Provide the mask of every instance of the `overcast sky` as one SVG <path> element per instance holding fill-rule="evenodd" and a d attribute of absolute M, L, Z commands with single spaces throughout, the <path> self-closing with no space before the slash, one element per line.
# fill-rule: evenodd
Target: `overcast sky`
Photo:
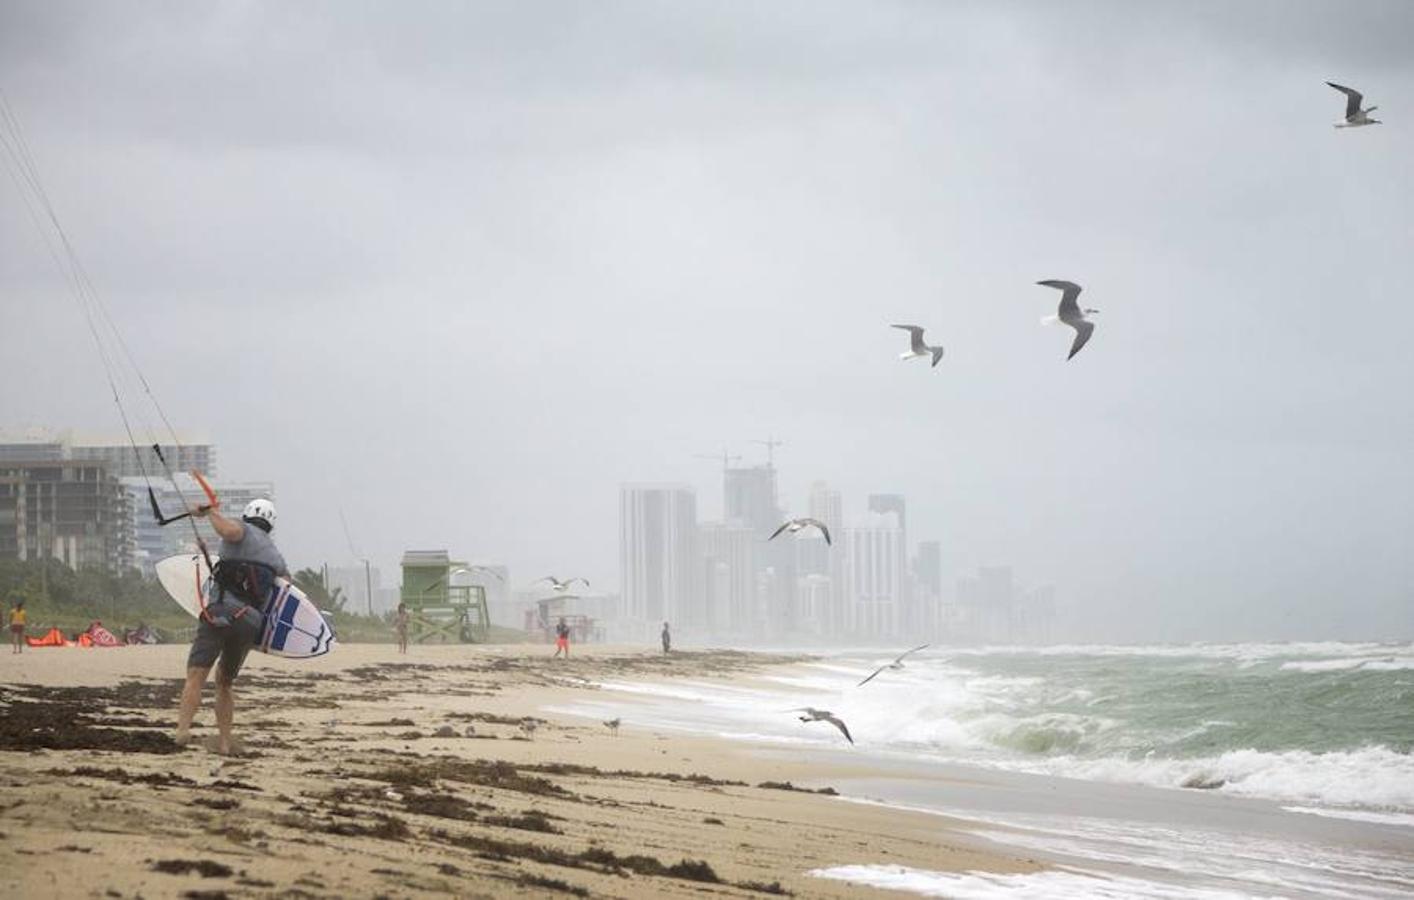
<path fill-rule="evenodd" d="M 617 585 L 618 484 L 631 480 L 695 484 L 701 518 L 720 516 L 720 448 L 760 461 L 774 434 L 784 507 L 801 514 L 813 479 L 842 490 L 847 518 L 875 491 L 907 495 L 910 539 L 943 541 L 946 583 L 981 564 L 1012 564 L 1025 584 L 1053 583 L 1070 633 L 1098 639 L 1414 637 L 1414 57 L 1414 2 L 1028 3 L 104 3 L 9 0 L 0 6 L 0 87 L 22 122 L 60 218 L 172 419 L 218 443 L 222 477 L 274 480 L 282 516 L 275 536 L 295 565 L 350 562 L 338 514 L 391 581 L 403 548 L 449 547 L 457 557 L 507 562 L 518 584 L 550 572 Z M 0 423 L 118 430 L 118 419 L 72 297 L 8 179 L 0 182 Z M 1043 278 L 1077 280 L 1100 315 L 1093 342 L 1068 363 L 1069 330 L 1038 323 L 1058 302 Z M 906 340 L 889 322 L 919 322 L 948 350 L 939 368 L 896 359 Z M 1362 88 L 1386 125 L 1336 131 L 1343 101 L 1326 79 Z"/>

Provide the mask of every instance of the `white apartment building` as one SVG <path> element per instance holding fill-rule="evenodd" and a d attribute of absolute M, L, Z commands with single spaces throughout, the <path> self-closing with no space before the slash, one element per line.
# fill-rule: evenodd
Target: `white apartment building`
<path fill-rule="evenodd" d="M 620 490 L 620 580 L 624 617 L 646 623 L 669 621 L 687 628 L 699 627 L 706 617 L 705 612 L 694 600 L 698 593 L 697 533 L 695 492 L 690 486 L 675 484 L 624 484 Z"/>

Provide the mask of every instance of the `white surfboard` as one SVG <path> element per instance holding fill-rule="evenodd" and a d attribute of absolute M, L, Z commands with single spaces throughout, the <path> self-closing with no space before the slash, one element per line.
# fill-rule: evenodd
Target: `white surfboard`
<path fill-rule="evenodd" d="M 292 582 L 278 576 L 261 612 L 263 616 L 262 634 L 254 649 L 271 655 L 292 658 L 308 658 L 328 654 L 337 642 L 334 633 L 316 606 Z M 158 562 L 155 567 L 159 581 L 171 597 L 193 617 L 199 617 L 203 606 L 203 595 L 211 572 L 205 559 L 200 553 L 169 557 Z"/>

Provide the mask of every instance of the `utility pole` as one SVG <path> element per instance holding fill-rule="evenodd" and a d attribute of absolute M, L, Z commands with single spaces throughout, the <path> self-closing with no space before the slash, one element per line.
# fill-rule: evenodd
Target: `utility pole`
<path fill-rule="evenodd" d="M 366 596 L 369 618 L 374 617 L 371 588 L 371 568 L 370 561 L 366 558 L 362 560 L 365 568 L 366 582 Z"/>

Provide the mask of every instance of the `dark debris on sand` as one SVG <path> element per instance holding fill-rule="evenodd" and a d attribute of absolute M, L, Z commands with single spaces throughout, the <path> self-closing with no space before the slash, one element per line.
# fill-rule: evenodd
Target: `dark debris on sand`
<path fill-rule="evenodd" d="M 540 796 L 546 796 L 569 800 L 579 800 L 578 796 L 546 778 L 522 774 L 516 765 L 504 761 L 480 759 L 471 761 L 447 757 L 440 757 L 427 762 L 410 762 L 400 767 L 388 767 L 373 772 L 363 777 L 396 786 L 405 787 L 432 788 L 440 781 L 460 783 Z"/>
<path fill-rule="evenodd" d="M 656 858 L 638 854 L 620 856 L 607 848 L 594 847 L 575 853 L 546 845 L 503 840 L 479 834 L 454 834 L 438 829 L 429 833 L 431 837 L 470 852 L 483 859 L 504 862 L 526 860 L 547 865 L 588 870 L 617 875 L 635 874 L 709 883 L 723 883 L 721 879 L 706 861 L 684 859 L 671 865 L 666 865 Z"/>
<path fill-rule="evenodd" d="M 789 782 L 763 781 L 757 785 L 758 788 L 817 794 L 828 796 L 838 796 L 838 791 L 832 787 L 811 788 L 796 786 Z"/>
<path fill-rule="evenodd" d="M 162 693 L 157 686 L 128 682 L 115 688 L 58 688 L 27 685 L 0 689 L 0 702 L 4 707 L 0 720 L 0 750 L 31 751 L 40 749 L 61 750 L 89 750 L 132 753 L 172 754 L 182 750 L 167 733 L 157 731 L 110 726 L 111 720 L 104 711 L 108 706 L 151 701 L 154 692 Z"/>
<path fill-rule="evenodd" d="M 169 773 L 151 773 L 135 774 L 120 768 L 101 768 L 89 766 L 79 766 L 69 769 L 58 768 L 43 770 L 40 774 L 53 775 L 63 777 L 83 777 L 114 781 L 125 785 L 137 783 L 160 787 L 174 786 L 181 787 L 192 787 L 198 783 L 192 779 Z"/>
<path fill-rule="evenodd" d="M 160 873 L 176 875 L 184 875 L 195 873 L 204 878 L 230 877 L 233 873 L 233 868 L 211 860 L 189 860 L 171 859 L 157 861 L 151 866 L 152 870 Z"/>

